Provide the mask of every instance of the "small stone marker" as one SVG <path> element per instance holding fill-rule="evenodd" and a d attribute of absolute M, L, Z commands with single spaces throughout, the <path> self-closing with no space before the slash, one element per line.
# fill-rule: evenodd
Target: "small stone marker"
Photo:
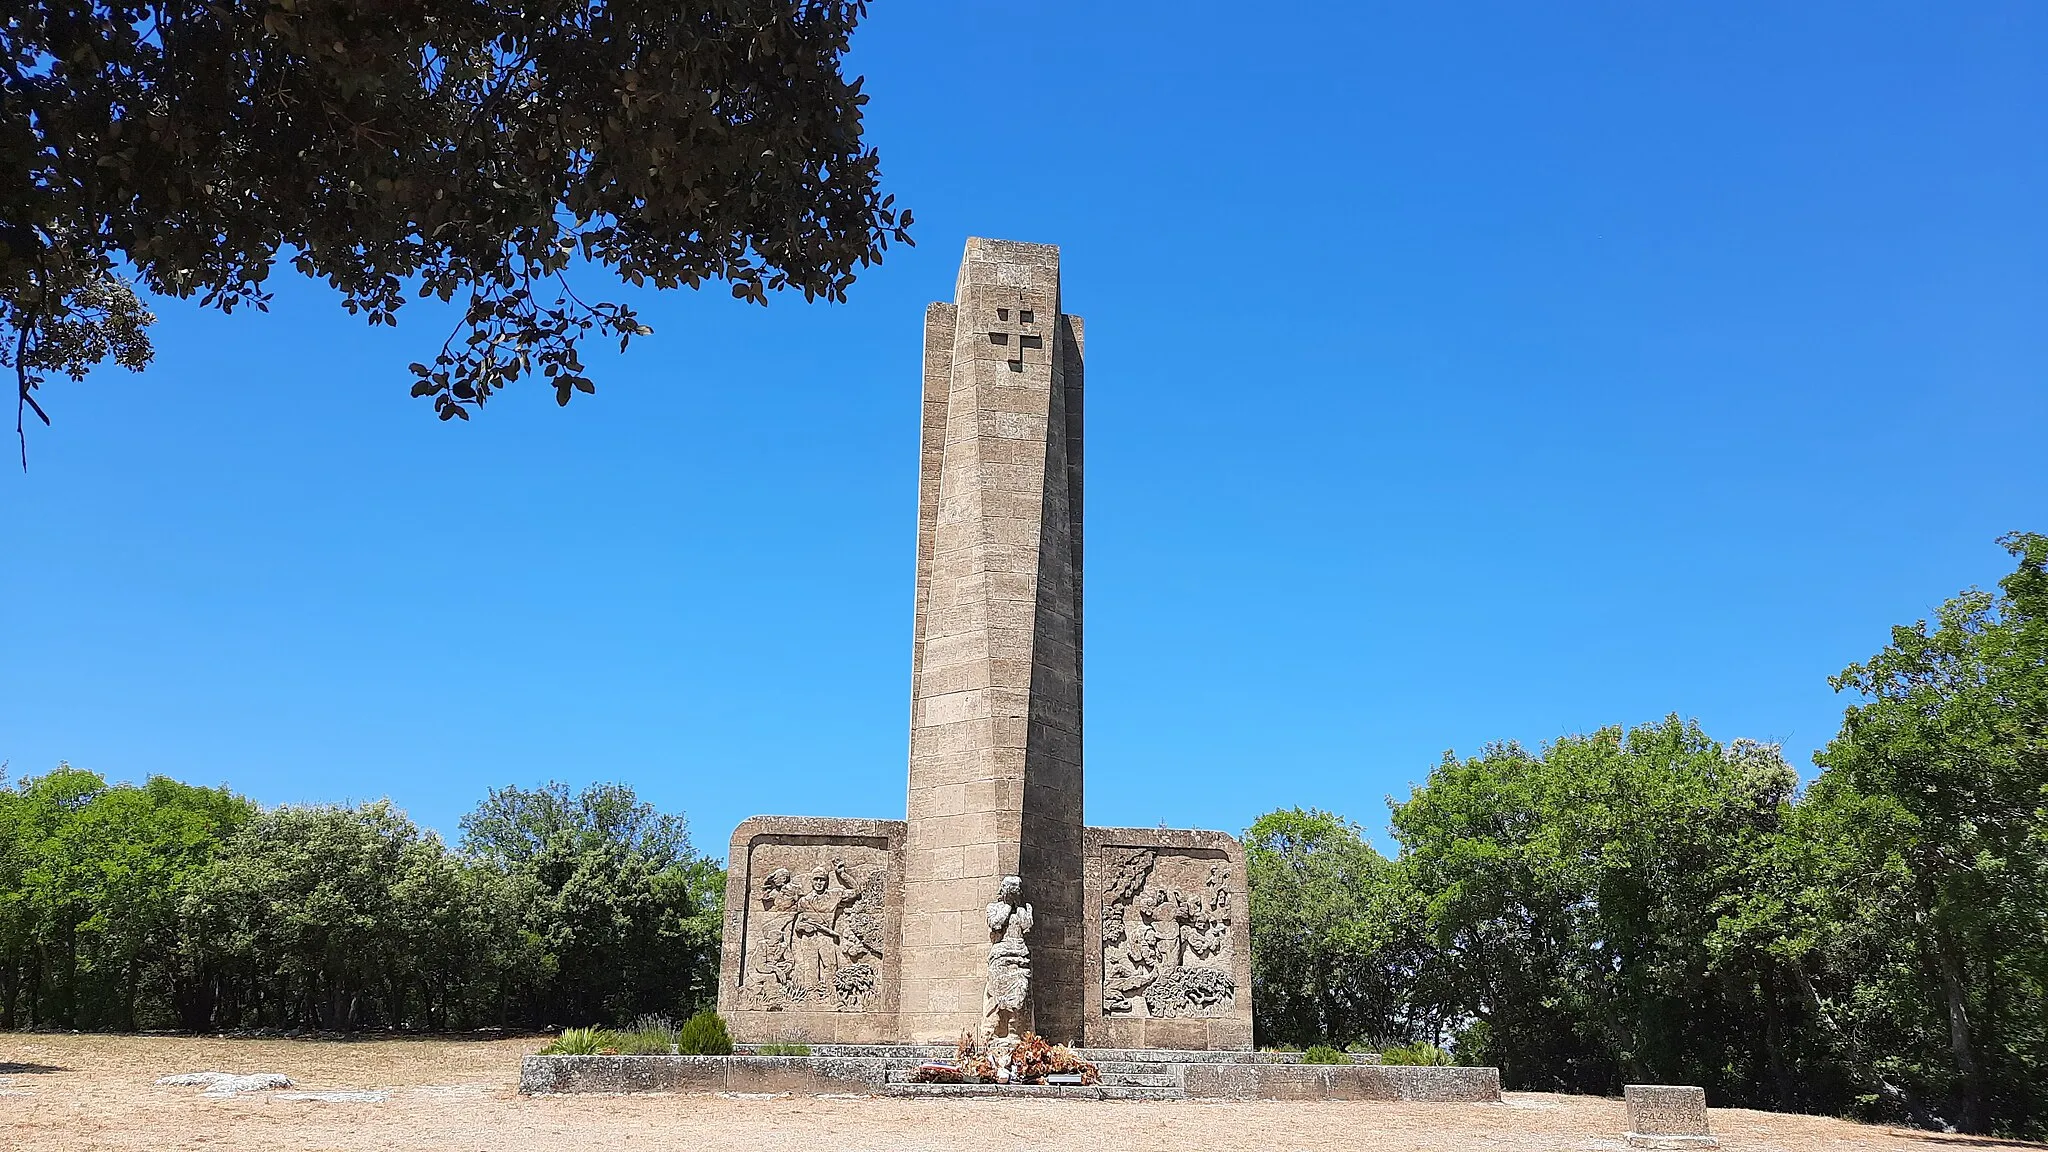
<path fill-rule="evenodd" d="M 155 1081 L 157 1086 L 202 1087 L 204 1096 L 218 1098 L 294 1087 L 294 1082 L 281 1074 L 261 1074 L 241 1075 L 217 1072 L 198 1072 L 163 1077 Z"/>
<path fill-rule="evenodd" d="M 1699 1087 L 1631 1084 L 1624 1089 L 1628 1120 L 1625 1142 L 1631 1148 L 1660 1149 L 1718 1149 L 1719 1143 L 1709 1132 L 1703 1089 Z"/>

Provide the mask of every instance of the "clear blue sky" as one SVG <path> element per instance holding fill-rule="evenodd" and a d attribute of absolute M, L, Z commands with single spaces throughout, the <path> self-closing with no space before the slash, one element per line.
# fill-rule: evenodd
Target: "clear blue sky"
<path fill-rule="evenodd" d="M 227 317 L 161 301 L 156 366 L 50 388 L 28 475 L 0 471 L 0 756 L 17 776 L 68 761 L 128 780 L 158 772 L 278 803 L 389 798 L 446 833 L 491 784 L 618 779 L 691 818 L 699 846 L 719 855 L 734 823 L 752 813 L 903 814 L 922 305 L 947 296 L 967 234 L 1062 244 L 1068 308 L 1089 321 L 1086 811 L 1092 823 L 1240 828 L 1274 806 L 1321 805 L 1374 826 L 1444 752 L 1686 714 L 1718 738 L 1778 739 L 1804 771 L 1841 716 L 1825 678 L 1958 590 L 2009 570 L 1997 534 L 2048 527 L 2048 6 L 2037 4 L 998 5 L 881 3 L 854 41 L 889 185 L 916 212 L 918 243 L 862 278 L 849 305 L 743 307 L 719 292 L 634 296 L 657 336 L 594 364 L 600 391 L 558 411 L 544 388 L 522 388 L 454 427 L 408 396 L 404 364 L 437 346 L 448 318 L 409 306 L 396 332 L 366 329 L 321 287 L 283 277 L 273 312 Z"/>

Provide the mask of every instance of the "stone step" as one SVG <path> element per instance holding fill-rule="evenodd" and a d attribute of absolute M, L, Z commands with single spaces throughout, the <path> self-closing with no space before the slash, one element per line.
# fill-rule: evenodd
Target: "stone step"
<path fill-rule="evenodd" d="M 1132 1086 L 1120 1085 L 1072 1086 L 972 1084 L 936 1084 L 890 1083 L 883 1089 L 889 1097 L 935 1099 L 984 1098 L 995 1097 L 1034 1099 L 1100 1100 L 1169 1100 L 1186 1098 L 1179 1086 Z"/>
<path fill-rule="evenodd" d="M 956 1056 L 957 1048 L 953 1045 L 880 1044 L 867 1045 L 845 1044 L 811 1044 L 809 1055 L 816 1057 L 883 1059 L 893 1061 L 905 1061 L 911 1065 L 932 1060 L 951 1060 Z M 750 1054 L 761 1045 L 739 1044 L 734 1047 L 737 1054 Z"/>
<path fill-rule="evenodd" d="M 1180 1076 L 1163 1073 L 1138 1074 L 1134 1073 L 1104 1073 L 1101 1078 L 1105 1086 L 1160 1088 L 1170 1088 L 1178 1090 L 1182 1085 Z"/>
<path fill-rule="evenodd" d="M 1304 1054 L 1299 1051 L 1270 1051 L 1082 1048 L 1075 1051 L 1083 1058 L 1099 1066 L 1104 1062 L 1136 1062 L 1182 1064 L 1211 1063 L 1250 1064 L 1300 1064 Z M 1352 1062 L 1362 1064 L 1379 1064 L 1379 1054 L 1352 1054 Z"/>
<path fill-rule="evenodd" d="M 1090 1061 L 1103 1077 L 1132 1075 L 1141 1076 L 1170 1076 L 1179 1083 L 1181 1070 L 1186 1066 L 1148 1062 L 1119 1061 Z"/>
<path fill-rule="evenodd" d="M 1153 1067 L 1142 1071 L 1102 1071 L 1101 1079 L 1103 1087 L 1117 1087 L 1179 1089 L 1183 1083 L 1180 1075 Z M 890 1069 L 885 1080 L 887 1084 L 914 1084 L 914 1069 Z"/>
<path fill-rule="evenodd" d="M 1214 1063 L 1294 1063 L 1300 1060 L 1301 1054 L 1297 1052 L 1261 1052 L 1226 1050 L 1078 1048 L 1076 1054 L 1092 1063 L 1126 1062 L 1161 1064 Z"/>
<path fill-rule="evenodd" d="M 1300 1064 L 1303 1054 L 1296 1051 L 1278 1051 L 1076 1048 L 1077 1055 L 1104 1070 L 1143 1071 L 1165 1065 L 1215 1064 Z M 854 1058 L 884 1061 L 887 1067 L 911 1067 L 929 1061 L 952 1062 L 958 1053 L 954 1045 L 875 1044 L 871 1045 L 835 1044 L 810 1045 L 810 1056 L 825 1058 Z M 1353 1054 L 1352 1061 L 1359 1064 L 1379 1064 L 1378 1054 Z M 745 1044 L 736 1046 L 736 1051 L 745 1055 L 758 1046 Z"/>

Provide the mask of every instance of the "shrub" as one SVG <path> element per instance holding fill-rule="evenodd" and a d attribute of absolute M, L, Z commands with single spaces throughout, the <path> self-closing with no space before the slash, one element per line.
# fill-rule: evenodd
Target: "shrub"
<path fill-rule="evenodd" d="M 813 1053 L 809 1044 L 800 1043 L 773 1042 L 754 1046 L 754 1054 L 764 1056 L 807 1057 Z"/>
<path fill-rule="evenodd" d="M 557 1038 L 540 1051 L 539 1055 L 596 1055 L 603 1045 L 603 1036 L 597 1028 L 566 1028 Z"/>
<path fill-rule="evenodd" d="M 1328 1045 L 1319 1044 L 1309 1047 L 1304 1053 L 1302 1062 L 1306 1064 L 1349 1064 L 1353 1062 L 1348 1055 Z"/>
<path fill-rule="evenodd" d="M 677 1046 L 670 1038 L 669 1033 L 658 1030 L 635 1030 L 610 1034 L 612 1054 L 627 1055 L 669 1055 L 677 1053 Z"/>
<path fill-rule="evenodd" d="M 692 1016 L 679 1030 L 676 1042 L 677 1052 L 688 1055 L 730 1055 L 733 1051 L 733 1045 L 725 1022 L 715 1011 L 703 1010 Z"/>
<path fill-rule="evenodd" d="M 1417 1042 L 1409 1044 L 1392 1045 L 1384 1048 L 1381 1053 L 1381 1063 L 1388 1065 L 1433 1066 L 1448 1066 L 1454 1063 L 1449 1052 L 1435 1045 L 1425 1042 Z"/>
<path fill-rule="evenodd" d="M 630 1031 L 662 1036 L 670 1045 L 676 1043 L 679 1027 L 672 1018 L 665 1014 L 657 1013 L 649 1013 L 637 1017 L 629 1027 Z"/>
<path fill-rule="evenodd" d="M 643 1017 L 627 1030 L 615 1030 L 591 1027 L 566 1029 L 538 1054 L 545 1055 L 670 1055 L 677 1051 L 677 1030 L 671 1022 L 659 1017 Z"/>
<path fill-rule="evenodd" d="M 663 1014 L 646 1014 L 635 1019 L 627 1030 L 619 1034 L 617 1047 L 622 1055 L 667 1055 L 676 1053 L 679 1049 L 678 1037 L 679 1029 L 672 1019 Z"/>

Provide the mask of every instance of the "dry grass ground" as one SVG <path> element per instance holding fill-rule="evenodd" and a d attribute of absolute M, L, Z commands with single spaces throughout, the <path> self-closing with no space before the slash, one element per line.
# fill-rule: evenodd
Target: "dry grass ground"
<path fill-rule="evenodd" d="M 1417 1151 L 1619 1150 L 1625 1115 L 1619 1100 L 1516 1093 L 1503 1105 L 1397 1105 L 1354 1103 L 1142 1103 L 977 1100 L 945 1102 L 847 1098 L 607 1097 L 522 1098 L 515 1092 L 517 1060 L 541 1041 L 367 1040 L 356 1042 L 0 1034 L 0 1148 L 44 1152 L 194 1149 L 300 1150 L 727 1149 L 739 1152 L 1068 1149 L 1087 1152 L 1216 1148 Z M 1715 1109 L 1710 1120 L 1728 1152 L 1962 1152 L 1966 1149 L 2048 1148 L 1862 1126 L 1837 1120 Z M 381 1103 L 296 1101 L 265 1094 L 212 1100 L 189 1088 L 154 1087 L 157 1077 L 193 1071 L 278 1072 L 311 1091 L 374 1089 L 390 1093 Z"/>

